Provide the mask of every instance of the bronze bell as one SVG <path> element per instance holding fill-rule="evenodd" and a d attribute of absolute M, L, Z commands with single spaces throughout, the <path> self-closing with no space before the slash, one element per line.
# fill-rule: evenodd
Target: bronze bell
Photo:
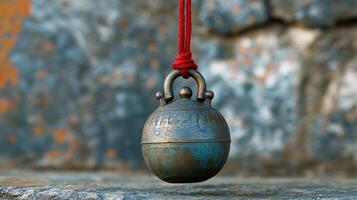
<path fill-rule="evenodd" d="M 180 77 L 182 72 L 175 70 L 166 77 L 164 85 L 164 92 L 160 91 L 156 93 L 156 97 L 160 102 L 161 106 L 152 113 L 146 122 L 143 131 L 141 144 L 144 158 L 147 165 L 153 172 L 157 176 L 164 181 L 172 183 L 188 183 L 205 181 L 218 173 L 226 161 L 229 153 L 230 145 L 230 135 L 228 126 L 223 116 L 210 105 L 214 95 L 212 91 L 207 91 L 205 81 L 202 75 L 196 70 L 189 70 L 188 73 L 190 77 L 194 78 L 198 86 L 196 100 L 191 100 L 192 90 L 188 87 L 183 87 L 179 93 L 181 99 L 174 100 L 172 85 L 176 78 Z"/>

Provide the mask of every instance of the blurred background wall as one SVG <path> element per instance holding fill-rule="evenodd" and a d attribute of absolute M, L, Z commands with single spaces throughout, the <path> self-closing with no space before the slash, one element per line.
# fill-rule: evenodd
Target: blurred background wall
<path fill-rule="evenodd" d="M 162 88 L 165 75 L 171 70 L 171 63 L 176 55 L 176 33 L 177 29 L 176 0 L 0 0 L 0 167 L 75 169 L 144 169 L 140 145 L 141 132 L 145 119 L 159 105 L 154 98 L 155 91 Z M 194 28 L 192 46 L 194 56 L 209 86 L 216 94 L 213 104 L 219 109 L 229 122 L 232 140 L 230 159 L 225 169 L 226 172 L 248 174 L 282 175 L 289 174 L 356 174 L 357 170 L 357 0 L 194 0 Z"/>

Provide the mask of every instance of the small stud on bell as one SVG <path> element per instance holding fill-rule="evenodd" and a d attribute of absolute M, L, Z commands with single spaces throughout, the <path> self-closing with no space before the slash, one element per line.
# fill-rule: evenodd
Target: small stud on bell
<path fill-rule="evenodd" d="M 186 86 L 185 86 L 181 88 L 179 92 L 180 97 L 183 99 L 191 99 L 192 95 L 192 89 Z"/>
<path fill-rule="evenodd" d="M 167 105 L 166 104 L 166 102 L 164 98 L 164 93 L 161 91 L 157 91 L 155 96 L 158 101 L 159 99 L 160 105 L 161 106 Z"/>
<path fill-rule="evenodd" d="M 213 100 L 214 96 L 214 95 L 213 91 L 208 90 L 207 92 L 206 90 L 206 97 L 209 104 L 211 105 L 211 101 Z"/>

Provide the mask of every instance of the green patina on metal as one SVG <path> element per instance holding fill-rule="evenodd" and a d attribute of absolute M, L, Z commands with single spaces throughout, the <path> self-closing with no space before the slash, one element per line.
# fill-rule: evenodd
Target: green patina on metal
<path fill-rule="evenodd" d="M 189 75 L 195 79 L 198 85 L 197 100 L 191 100 L 192 94 L 192 90 L 188 87 L 183 87 L 180 91 L 180 95 L 181 99 L 174 101 L 172 86 L 175 79 L 181 75 L 180 71 L 175 70 L 167 76 L 164 86 L 164 92 L 158 92 L 156 96 L 162 105 L 147 119 L 143 132 L 142 139 L 142 147 L 143 155 L 148 166 L 159 178 L 165 181 L 173 183 L 184 183 L 205 181 L 218 173 L 226 161 L 228 156 L 231 143 L 228 125 L 223 117 L 218 111 L 211 107 L 211 101 L 214 96 L 213 92 L 207 91 L 205 81 L 201 74 L 195 70 L 189 70 Z"/>

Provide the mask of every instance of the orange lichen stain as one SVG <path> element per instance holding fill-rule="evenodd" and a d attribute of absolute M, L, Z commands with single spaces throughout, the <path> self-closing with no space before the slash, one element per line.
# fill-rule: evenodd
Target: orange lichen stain
<path fill-rule="evenodd" d="M 160 26 L 159 28 L 159 32 L 162 34 L 167 34 L 168 30 L 166 26 Z"/>
<path fill-rule="evenodd" d="M 106 154 L 108 157 L 112 157 L 111 158 L 116 156 L 116 150 L 113 148 L 108 148 L 106 152 Z"/>
<path fill-rule="evenodd" d="M 256 76 L 257 81 L 261 84 L 265 84 L 267 79 L 267 77 L 264 73 L 264 75 Z"/>
<path fill-rule="evenodd" d="M 45 182 L 41 181 L 35 181 L 31 180 L 33 181 L 15 181 L 1 182 L 1 185 L 4 186 L 19 187 L 23 186 L 24 187 L 30 187 L 37 186 L 35 187 L 44 186 L 45 184 Z"/>
<path fill-rule="evenodd" d="M 70 185 L 66 185 L 64 186 L 58 186 L 61 188 L 65 190 L 78 190 L 83 188 L 80 186 Z"/>
<path fill-rule="evenodd" d="M 13 143 L 15 143 L 17 139 L 16 135 L 14 134 L 10 134 L 10 136 L 9 134 L 7 138 L 8 142 Z"/>
<path fill-rule="evenodd" d="M 242 59 L 241 62 L 246 68 L 250 68 L 252 63 L 252 61 L 250 59 L 246 58 L 244 59 Z"/>
<path fill-rule="evenodd" d="M 157 45 L 154 43 L 152 43 L 147 46 L 147 51 L 151 53 L 156 51 L 157 49 Z"/>
<path fill-rule="evenodd" d="M 31 0 L 1 0 L 0 3 L 0 9 L 2 12 L 0 13 L 0 17 L 3 18 L 3 17 L 16 16 L 26 16 L 30 14 L 30 12 Z"/>
<path fill-rule="evenodd" d="M 17 69 L 12 67 L 11 61 L 4 57 L 1 57 L 0 55 L 0 89 L 3 89 L 6 85 L 7 84 L 16 85 L 18 84 L 18 80 L 19 74 Z M 2 51 L 1 49 L 0 47 L 0 51 Z"/>
<path fill-rule="evenodd" d="M 45 154 L 44 159 L 45 160 L 51 160 L 59 157 L 62 156 L 62 152 L 60 150 L 56 149 L 53 149 L 49 151 Z"/>
<path fill-rule="evenodd" d="M 275 63 L 269 63 L 266 67 L 266 69 L 264 73 L 256 76 L 257 81 L 261 84 L 265 84 L 270 75 L 273 73 L 277 66 Z"/>
<path fill-rule="evenodd" d="M 234 14 L 238 14 L 239 13 L 241 8 L 239 7 L 241 6 L 233 6 L 232 9 L 232 13 Z"/>
<path fill-rule="evenodd" d="M 36 122 L 33 128 L 32 127 L 33 134 L 37 137 L 41 136 L 42 135 L 44 131 L 45 123 L 42 117 L 39 117 Z"/>
<path fill-rule="evenodd" d="M 156 71 L 158 70 L 159 66 L 159 62 L 157 60 L 153 59 L 149 61 L 149 65 L 151 69 L 151 70 Z"/>
<path fill-rule="evenodd" d="M 67 129 L 61 128 L 57 128 L 56 130 L 55 128 L 54 135 L 54 139 L 57 144 L 62 144 L 66 141 L 68 137 L 68 133 Z"/>
<path fill-rule="evenodd" d="M 351 123 L 352 122 L 354 122 L 357 118 L 357 111 L 353 111 L 349 112 L 346 116 L 346 120 Z"/>
<path fill-rule="evenodd" d="M 35 75 L 37 79 L 44 79 L 42 78 L 46 77 L 47 73 L 45 70 L 38 70 Z"/>
<path fill-rule="evenodd" d="M 9 111 L 11 107 L 11 102 L 8 100 L 4 98 L 0 98 L 0 113 L 4 113 Z"/>
<path fill-rule="evenodd" d="M 126 76 L 126 79 L 129 81 L 135 81 L 137 78 L 135 75 L 129 74 Z"/>
<path fill-rule="evenodd" d="M 146 82 L 146 87 L 148 88 L 152 88 L 156 85 L 157 81 L 156 79 L 148 79 Z"/>
<path fill-rule="evenodd" d="M 36 126 L 33 128 L 33 132 L 36 137 L 37 137 L 41 136 L 44 130 L 42 126 Z"/>
<path fill-rule="evenodd" d="M 51 51 L 55 48 L 54 47 L 53 43 L 49 42 L 45 42 L 42 47 L 43 51 L 48 53 L 53 52 Z"/>
<path fill-rule="evenodd" d="M 78 145 L 78 143 L 77 138 L 73 138 L 75 139 L 70 140 L 68 146 L 68 147 L 65 154 L 67 158 L 69 158 L 73 157 L 73 156 L 75 153 L 77 149 Z"/>
<path fill-rule="evenodd" d="M 247 16 L 246 22 L 249 26 L 250 25 L 254 24 L 256 20 L 254 16 L 249 16 L 248 18 Z"/>
<path fill-rule="evenodd" d="M 0 89 L 5 88 L 6 84 L 17 85 L 18 83 L 19 73 L 17 69 L 13 67 L 11 60 L 7 57 L 12 48 L 15 44 L 18 35 L 21 30 L 22 21 L 23 17 L 28 16 L 30 13 L 31 0 L 0 0 L 0 45 L 1 43 L 0 52 Z"/>
<path fill-rule="evenodd" d="M 240 75 L 240 72 L 238 70 L 234 69 L 231 71 L 230 78 L 235 79 Z"/>

